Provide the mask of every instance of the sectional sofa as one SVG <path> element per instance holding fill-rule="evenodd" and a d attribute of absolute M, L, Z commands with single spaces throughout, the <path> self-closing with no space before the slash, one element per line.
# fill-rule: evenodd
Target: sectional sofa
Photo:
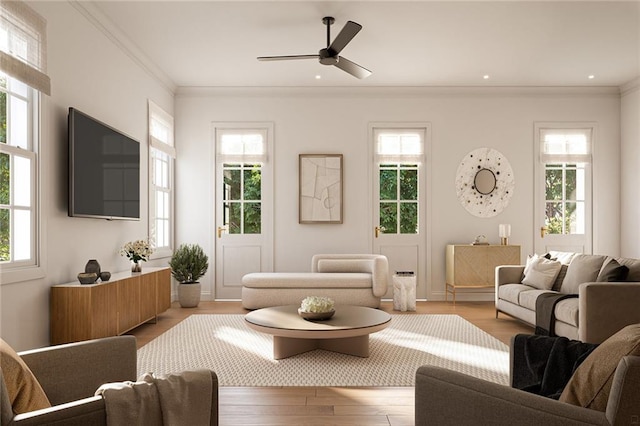
<path fill-rule="evenodd" d="M 544 294 L 554 293 L 564 295 L 569 298 L 558 301 L 552 309 L 554 334 L 591 343 L 601 343 L 626 325 L 640 323 L 640 260 L 628 258 L 615 258 L 608 256 L 558 252 L 551 252 L 543 256 L 531 256 L 526 265 L 508 265 L 496 267 L 495 298 L 496 317 L 502 312 L 536 326 L 536 304 L 538 297 Z"/>

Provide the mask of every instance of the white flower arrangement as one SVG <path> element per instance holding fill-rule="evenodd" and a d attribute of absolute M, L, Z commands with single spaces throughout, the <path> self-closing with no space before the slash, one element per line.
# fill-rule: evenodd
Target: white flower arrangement
<path fill-rule="evenodd" d="M 334 302 L 331 298 L 327 297 L 317 296 L 310 296 L 302 300 L 300 311 L 304 312 L 323 313 L 334 310 Z"/>
<path fill-rule="evenodd" d="M 135 241 L 128 242 L 122 246 L 119 252 L 122 256 L 125 256 L 135 263 L 142 261 L 147 261 L 149 257 L 154 251 L 152 245 L 149 240 L 137 240 Z"/>

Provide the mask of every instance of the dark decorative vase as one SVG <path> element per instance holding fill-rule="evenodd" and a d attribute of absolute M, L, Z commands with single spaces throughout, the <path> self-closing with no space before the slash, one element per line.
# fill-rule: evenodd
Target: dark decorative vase
<path fill-rule="evenodd" d="M 101 273 L 101 270 L 100 265 L 96 259 L 92 259 L 87 262 L 87 263 L 85 267 L 85 273 L 96 273 L 96 276 L 99 277 Z"/>

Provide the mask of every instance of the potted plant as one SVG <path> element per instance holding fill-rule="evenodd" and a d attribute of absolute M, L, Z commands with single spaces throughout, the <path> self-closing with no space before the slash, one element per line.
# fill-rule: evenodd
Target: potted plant
<path fill-rule="evenodd" d="M 201 293 L 201 285 L 197 280 L 206 273 L 208 266 L 208 257 L 200 246 L 196 244 L 182 244 L 173 254 L 169 264 L 173 276 L 178 282 L 178 296 L 180 305 L 184 308 L 193 307 L 197 307 L 200 301 Z"/>

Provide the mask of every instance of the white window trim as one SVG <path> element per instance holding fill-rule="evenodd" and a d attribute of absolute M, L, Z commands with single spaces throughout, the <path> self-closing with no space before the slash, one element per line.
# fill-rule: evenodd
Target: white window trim
<path fill-rule="evenodd" d="M 148 230 L 149 236 L 153 236 L 153 231 L 155 224 L 155 200 L 156 190 L 153 183 L 154 161 L 153 149 L 166 153 L 170 158 L 169 165 L 169 221 L 169 236 L 170 242 L 169 247 L 157 248 L 155 252 L 149 258 L 154 259 L 167 258 L 172 256 L 175 245 L 175 174 L 176 152 L 174 145 L 174 118 L 152 101 L 148 100 L 148 129 L 149 133 L 148 178 L 149 185 L 148 192 Z M 154 116 L 161 119 L 171 130 L 169 134 L 169 143 L 159 140 L 151 135 L 151 121 Z"/>
<path fill-rule="evenodd" d="M 46 274 L 46 220 L 41 207 L 45 205 L 43 186 L 43 177 L 46 173 L 42 168 L 41 134 L 41 128 L 47 128 L 47 117 L 42 113 L 45 100 L 36 89 L 32 89 L 31 94 L 31 124 L 30 128 L 31 136 L 30 140 L 31 148 L 30 153 L 35 157 L 33 174 L 34 178 L 34 191 L 32 191 L 33 213 L 35 217 L 32 239 L 34 260 L 28 264 L 0 264 L 0 286 L 5 285 L 44 278 Z M 5 148 L 12 149 L 12 145 Z"/>

